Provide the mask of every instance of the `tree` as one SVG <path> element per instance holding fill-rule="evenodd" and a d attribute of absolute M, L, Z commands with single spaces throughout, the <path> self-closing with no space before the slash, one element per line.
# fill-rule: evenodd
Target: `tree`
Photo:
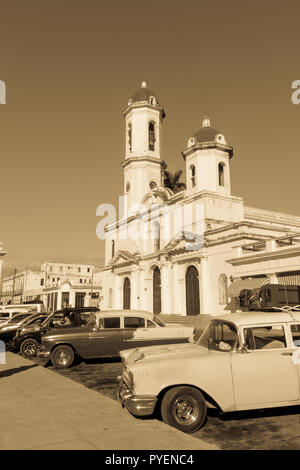
<path fill-rule="evenodd" d="M 167 166 L 165 163 L 163 167 L 164 186 L 170 189 L 175 193 L 177 193 L 182 190 L 186 189 L 186 185 L 185 183 L 180 181 L 180 180 L 183 170 L 178 170 L 173 174 L 170 172 L 166 170 Z"/>

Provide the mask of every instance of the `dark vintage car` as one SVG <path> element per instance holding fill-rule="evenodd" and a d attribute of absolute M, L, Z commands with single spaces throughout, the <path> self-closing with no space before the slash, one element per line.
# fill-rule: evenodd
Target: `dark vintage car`
<path fill-rule="evenodd" d="M 40 345 L 42 336 L 50 330 L 54 328 L 56 329 L 70 327 L 68 326 L 80 327 L 86 324 L 89 318 L 90 314 L 100 310 L 95 307 L 79 307 L 77 308 L 68 308 L 61 310 L 59 310 L 49 314 L 40 325 L 33 324 L 24 326 L 18 329 L 12 343 L 12 346 L 15 351 L 20 351 L 23 357 L 31 358 L 36 356 Z"/>
<path fill-rule="evenodd" d="M 43 321 L 47 316 L 35 313 L 31 313 L 27 312 L 28 313 L 23 313 L 17 314 L 7 321 L 4 325 L 0 327 L 0 340 L 6 342 L 6 349 L 10 349 L 11 343 L 17 331 L 20 327 L 24 327 L 26 325 L 36 324 Z"/>
<path fill-rule="evenodd" d="M 50 358 L 53 365 L 58 368 L 66 368 L 72 365 L 76 356 L 85 359 L 108 357 L 118 357 L 121 350 L 143 346 L 170 344 L 188 342 L 193 342 L 194 338 L 194 328 L 181 325 L 166 326 L 159 318 L 151 313 L 131 310 L 125 310 L 121 311 L 113 311 L 99 312 L 91 315 L 90 320 L 84 327 L 76 327 L 64 329 L 54 329 L 42 336 L 42 347 L 38 353 L 39 358 L 44 358 L 47 363 Z"/>

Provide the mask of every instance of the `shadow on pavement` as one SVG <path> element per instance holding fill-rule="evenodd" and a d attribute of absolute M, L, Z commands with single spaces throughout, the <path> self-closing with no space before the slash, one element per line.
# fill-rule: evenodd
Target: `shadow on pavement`
<path fill-rule="evenodd" d="M 4 371 L 0 372 L 0 379 L 6 377 L 8 377 L 14 374 L 25 371 L 26 370 L 36 367 L 39 364 L 32 364 L 34 365 L 27 366 L 23 366 L 16 368 L 9 369 Z"/>
<path fill-rule="evenodd" d="M 262 418 L 280 416 L 285 416 L 297 414 L 300 414 L 300 405 L 295 405 L 293 406 L 284 407 L 261 409 L 251 410 L 239 411 L 224 413 L 214 409 L 208 409 L 208 416 L 215 417 L 219 418 L 223 422 L 230 421 Z"/>

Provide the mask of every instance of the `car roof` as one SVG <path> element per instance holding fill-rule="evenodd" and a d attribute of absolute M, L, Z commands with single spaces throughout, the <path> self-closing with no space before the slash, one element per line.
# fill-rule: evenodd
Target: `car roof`
<path fill-rule="evenodd" d="M 108 317 L 117 317 L 119 316 L 134 317 L 138 316 L 146 318 L 150 320 L 152 320 L 154 316 L 154 314 L 148 311 L 136 310 L 123 310 L 119 309 L 121 310 L 109 310 L 105 311 L 95 312 L 94 313 L 97 319 L 99 318 Z"/>
<path fill-rule="evenodd" d="M 300 312 L 238 312 L 236 313 L 230 313 L 223 315 L 214 317 L 210 320 L 217 320 L 228 321 L 234 323 L 238 326 L 272 323 L 293 322 L 300 322 Z"/>

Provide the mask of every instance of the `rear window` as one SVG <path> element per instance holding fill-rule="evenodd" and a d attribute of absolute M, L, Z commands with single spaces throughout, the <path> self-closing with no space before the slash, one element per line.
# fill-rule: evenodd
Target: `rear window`
<path fill-rule="evenodd" d="M 145 319 L 140 317 L 125 317 L 124 320 L 124 327 L 127 328 L 136 328 L 145 327 Z"/>
<path fill-rule="evenodd" d="M 265 326 L 256 327 L 250 328 L 244 328 L 244 334 L 245 342 L 248 348 L 252 350 L 267 349 L 272 349 L 285 348 L 286 346 L 285 334 L 284 330 L 283 325 L 267 325 Z"/>
<path fill-rule="evenodd" d="M 120 317 L 113 317 L 109 318 L 105 318 L 101 320 L 103 320 L 103 327 L 106 328 L 120 328 Z"/>

